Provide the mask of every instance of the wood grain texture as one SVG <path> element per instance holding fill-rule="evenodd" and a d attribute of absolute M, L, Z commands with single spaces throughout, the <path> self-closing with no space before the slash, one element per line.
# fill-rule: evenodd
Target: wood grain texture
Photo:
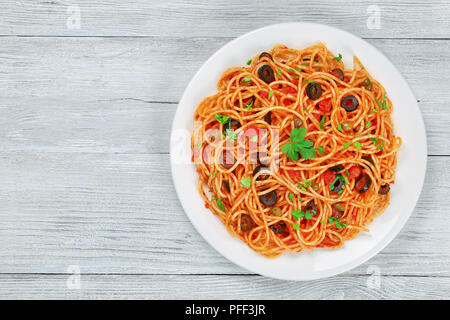
<path fill-rule="evenodd" d="M 286 299 L 303 296 L 306 291 L 309 299 L 448 299 L 450 291 L 450 221 L 446 218 L 450 204 L 450 131 L 449 127 L 450 79 L 450 6 L 446 0 L 405 0 L 400 2 L 363 0 L 357 1 L 337 0 L 332 2 L 279 0 L 225 1 L 87 0 L 68 1 L 20 0 L 0 2 L 0 188 L 0 299 L 154 298 L 159 299 Z M 168 153 L 170 126 L 181 94 L 191 78 L 205 60 L 228 41 L 258 27 L 285 21 L 310 21 L 338 27 L 365 38 L 387 56 L 405 77 L 418 99 L 427 129 L 429 161 L 424 189 L 418 204 L 406 226 L 392 243 L 368 262 L 340 276 L 309 282 L 285 282 L 253 275 L 228 261 L 207 244 L 190 224 L 179 203 L 172 184 Z M 80 290 L 67 289 L 67 267 L 77 265 L 82 273 Z M 368 29 L 367 22 L 372 4 L 380 9 L 380 29 Z M 67 27 L 71 4 L 79 7 L 81 20 L 80 29 Z M 374 268 L 381 272 L 381 287 L 373 289 L 366 284 L 372 280 Z"/>
<path fill-rule="evenodd" d="M 83 273 L 195 274 L 248 273 L 229 262 L 205 243 L 189 222 L 180 205 L 172 185 L 168 154 L 44 153 L 0 153 L 0 175 L 2 179 L 0 186 L 0 197 L 2 204 L 0 211 L 0 272 L 17 273 L 33 273 L 64 272 L 69 265 L 79 265 Z M 450 185 L 450 157 L 430 157 L 424 191 L 416 208 L 406 227 L 388 247 L 364 265 L 353 270 L 348 274 L 364 274 L 369 265 L 377 265 L 384 274 L 450 276 L 450 247 L 441 244 L 450 243 L 450 221 L 445 218 L 450 201 L 447 196 Z"/>
<path fill-rule="evenodd" d="M 206 36 L 233 37 L 269 24 L 296 21 L 306 21 L 326 24 L 344 29 L 364 37 L 391 38 L 405 37 L 434 38 L 448 37 L 450 8 L 445 0 L 430 0 L 425 3 L 420 0 L 411 0 L 399 1 L 379 0 L 375 2 L 370 0 L 354 1 L 341 0 L 329 1 L 253 0 L 244 2 L 239 0 L 223 1 L 182 1 L 139 0 L 127 1 L 115 0 L 111 1 L 89 0 L 66 1 L 62 0 L 46 1 L 41 0 L 23 1 L 5 2 L 0 4 L 2 15 L 0 22 L 0 35 L 90 36 Z M 79 29 L 71 29 L 67 27 L 67 21 L 73 13 L 67 11 L 72 4 L 79 7 L 81 20 Z M 380 11 L 380 29 L 371 29 L 367 28 L 367 20 L 373 13 L 370 8 L 376 4 Z"/>
<path fill-rule="evenodd" d="M 54 152 L 123 153 L 168 153 L 170 145 L 170 132 L 173 118 L 177 107 L 176 103 L 150 103 L 146 101 L 129 98 L 80 102 L 72 98 L 54 100 L 45 98 L 36 98 L 33 103 L 29 103 L 29 98 L 5 99 L 0 108 L 0 152 Z M 444 102 L 421 102 L 419 104 L 427 131 L 428 155 L 450 155 L 450 127 L 447 122 L 450 117 L 449 104 Z"/>
<path fill-rule="evenodd" d="M 326 279 L 304 282 L 280 281 L 257 276 L 231 275 L 215 276 L 146 275 L 80 275 L 80 289 L 67 289 L 67 281 L 70 275 L 0 275 L 0 299 L 35 299 L 39 297 L 43 299 L 201 299 L 250 299 L 255 300 L 278 299 L 320 299 L 331 300 L 354 299 L 448 299 L 450 290 L 450 278 L 386 276 L 382 274 L 378 276 L 374 274 L 361 276 L 338 276 Z"/>
<path fill-rule="evenodd" d="M 171 121 L 179 98 L 192 75 L 214 48 L 221 45 L 221 39 L 162 39 L 96 38 L 90 39 L 68 38 L 5 38 L 0 49 L 0 89 L 2 117 L 0 121 L 0 150 L 10 151 L 91 152 L 108 152 L 155 153 L 168 152 L 168 140 Z M 447 87 L 450 71 L 450 66 L 440 62 L 450 60 L 450 41 L 426 40 L 371 40 L 391 58 L 408 80 L 419 99 L 428 132 L 430 154 L 439 155 L 450 154 L 449 125 L 448 127 L 450 92 Z M 145 103 L 169 100 L 170 103 Z"/>
<path fill-rule="evenodd" d="M 25 38 L 1 38 L 0 55 L 0 97 L 17 100 L 26 97 L 31 99 L 19 103 L 37 104 L 48 101 L 56 102 L 63 106 L 66 101 L 90 102 L 132 98 L 148 101 L 169 102 L 178 102 L 189 81 L 206 59 L 227 42 L 230 38 L 179 38 L 175 37 L 125 38 L 43 38 L 39 37 Z M 450 102 L 450 92 L 447 85 L 450 80 L 450 64 L 443 62 L 450 61 L 450 40 L 373 39 L 368 41 L 381 51 L 393 62 L 409 83 L 418 100 L 430 102 Z M 242 62 L 243 66 L 247 60 L 246 56 Z"/>

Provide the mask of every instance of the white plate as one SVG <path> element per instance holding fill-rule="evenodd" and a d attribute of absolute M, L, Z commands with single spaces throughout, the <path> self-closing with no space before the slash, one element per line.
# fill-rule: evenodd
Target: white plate
<path fill-rule="evenodd" d="M 332 276 L 349 270 L 365 262 L 385 247 L 399 232 L 411 214 L 421 192 L 426 169 L 427 151 L 425 130 L 422 117 L 415 98 L 405 80 L 391 62 L 381 53 L 365 41 L 344 31 L 328 26 L 310 23 L 287 23 L 269 26 L 246 34 L 228 43 L 207 60 L 189 83 L 180 101 L 173 123 L 171 138 L 171 165 L 174 183 L 178 196 L 185 211 L 194 226 L 207 242 L 224 256 L 238 265 L 258 274 L 279 279 L 294 280 L 308 280 Z M 396 172 L 396 181 L 391 190 L 391 202 L 387 210 L 369 225 L 370 233 L 361 232 L 353 239 L 345 242 L 344 246 L 338 250 L 320 249 L 284 254 L 274 259 L 265 258 L 251 250 L 245 243 L 230 235 L 218 218 L 204 206 L 204 202 L 197 190 L 197 174 L 194 166 L 191 162 L 190 137 L 192 131 L 194 111 L 202 99 L 217 92 L 216 84 L 221 74 L 228 68 L 234 66 L 244 66 L 246 61 L 260 52 L 269 50 L 273 45 L 281 43 L 294 48 L 301 49 L 321 41 L 335 54 L 341 53 L 347 69 L 352 66 L 352 57 L 356 54 L 371 75 L 383 85 L 394 106 L 393 119 L 395 126 L 395 134 L 401 137 L 403 142 L 398 154 L 398 164 Z"/>

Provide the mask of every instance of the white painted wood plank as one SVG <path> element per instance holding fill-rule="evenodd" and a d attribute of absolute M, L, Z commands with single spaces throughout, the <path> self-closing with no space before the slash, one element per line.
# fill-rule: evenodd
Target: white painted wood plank
<path fill-rule="evenodd" d="M 28 98 L 16 100 L 11 99 L 2 101 L 0 108 L 0 151 L 55 152 L 124 153 L 169 153 L 169 138 L 172 121 L 177 105 L 165 103 L 148 103 L 131 99 L 104 100 L 83 102 L 77 101 L 75 97 L 55 100 L 45 98 L 37 99 L 35 104 L 29 102 Z"/>
<path fill-rule="evenodd" d="M 167 154 L 41 153 L 0 153 L 0 160 L 0 199 L 2 203 L 0 211 L 0 273 L 64 273 L 69 265 L 79 265 L 83 273 L 196 274 L 239 274 L 248 272 L 227 261 L 208 245 L 194 229 L 183 212 L 173 188 L 169 168 L 169 158 Z M 377 265 L 382 273 L 391 275 L 450 276 L 450 247 L 445 244 L 450 242 L 450 221 L 446 218 L 450 204 L 449 192 L 450 186 L 450 157 L 430 157 L 424 190 L 418 205 L 407 225 L 397 238 L 383 251 L 367 263 L 347 274 L 365 274 L 369 265 Z"/>
<path fill-rule="evenodd" d="M 450 277 L 418 277 L 386 276 L 382 274 L 378 277 L 373 275 L 353 276 L 337 276 L 330 278 L 305 282 L 280 281 L 257 276 L 232 276 L 228 275 L 214 276 L 149 275 L 82 275 L 80 279 L 80 289 L 67 289 L 67 282 L 69 275 L 0 275 L 0 299 L 240 299 L 263 300 L 278 299 L 282 300 L 299 299 L 317 299 L 332 300 L 355 299 L 448 299 L 450 291 Z"/>
<path fill-rule="evenodd" d="M 56 100 L 44 98 L 37 98 L 34 103 L 29 103 L 29 98 L 19 99 L 5 99 L 0 106 L 0 152 L 78 152 L 99 153 L 103 152 L 114 153 L 169 153 L 169 140 L 172 121 L 178 104 L 160 103 L 149 103 L 139 100 L 125 99 L 79 102 L 73 97 L 66 99 L 61 98 Z M 450 127 L 448 123 L 450 116 L 450 110 L 448 103 L 430 102 L 419 102 L 427 131 L 428 151 L 430 155 L 450 155 Z"/>
<path fill-rule="evenodd" d="M 57 102 L 61 108 L 68 107 L 64 104 L 67 100 L 81 102 L 132 98 L 150 101 L 178 101 L 191 78 L 206 59 L 230 39 L 223 38 L 47 38 L 34 37 L 30 38 L 1 38 L 0 55 L 0 97 L 22 101 L 20 103 L 37 104 L 49 101 Z M 450 92 L 448 85 L 450 78 L 450 64 L 445 62 L 450 60 L 450 40 L 422 40 L 374 39 L 369 41 L 389 57 L 409 83 L 419 101 L 450 102 Z M 18 100 L 27 97 L 29 101 Z"/>
<path fill-rule="evenodd" d="M 43 151 L 128 152 L 167 152 L 167 141 L 175 105 L 147 105 L 142 101 L 178 101 L 191 76 L 212 51 L 222 43 L 223 39 L 125 39 L 23 38 L 17 39 L 5 38 L 0 49 L 0 90 L 2 117 L 0 150 L 20 151 L 25 150 Z M 408 80 L 421 103 L 429 135 L 430 154 L 449 154 L 448 128 L 450 92 L 447 87 L 450 71 L 450 65 L 441 63 L 450 59 L 450 41 L 420 40 L 372 40 L 376 46 L 385 51 Z"/>
<path fill-rule="evenodd" d="M 141 0 L 127 1 L 115 0 L 106 2 L 101 0 L 47 1 L 33 0 L 35 1 L 3 1 L 0 5 L 2 16 L 0 23 L 0 35 L 115 36 L 187 36 L 219 36 L 233 37 L 269 24 L 296 21 L 310 21 L 339 27 L 364 37 L 448 37 L 450 29 L 449 19 L 450 7 L 446 0 L 432 0 L 428 1 L 416 0 L 397 1 L 379 0 L 375 2 L 368 0 L 338 0 L 330 2 L 281 0 L 223 1 L 175 1 Z M 373 6 L 378 6 L 380 21 L 379 28 L 368 29 L 367 19 L 374 15 Z M 73 25 L 71 18 L 77 13 L 69 8 L 76 5 L 79 9 L 80 17 L 79 29 Z"/>

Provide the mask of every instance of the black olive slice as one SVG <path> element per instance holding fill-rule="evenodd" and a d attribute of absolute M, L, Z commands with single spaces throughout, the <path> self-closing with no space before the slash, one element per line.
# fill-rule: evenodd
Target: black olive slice
<path fill-rule="evenodd" d="M 275 80 L 274 72 L 272 68 L 269 65 L 265 64 L 258 68 L 258 75 L 260 79 L 267 83 L 270 83 Z"/>
<path fill-rule="evenodd" d="M 301 210 L 304 212 L 309 211 L 313 211 L 313 210 L 317 212 L 318 211 L 318 207 L 315 203 L 314 200 L 312 200 L 308 201 L 304 206 L 302 206 Z"/>
<path fill-rule="evenodd" d="M 363 159 L 369 162 L 373 165 L 374 165 L 374 163 L 371 157 L 372 156 L 365 155 L 367 156 L 362 156 L 362 160 Z"/>
<path fill-rule="evenodd" d="M 268 112 L 264 117 L 264 121 L 268 123 L 269 124 L 271 124 L 271 112 Z"/>
<path fill-rule="evenodd" d="M 368 78 L 366 78 L 362 83 L 362 87 L 363 87 L 368 90 L 370 91 L 372 88 L 372 83 L 370 79 Z"/>
<path fill-rule="evenodd" d="M 236 130 L 240 128 L 241 126 L 240 122 L 236 120 L 232 119 L 223 125 L 223 132 L 225 133 L 227 129 Z"/>
<path fill-rule="evenodd" d="M 362 193 L 366 192 L 369 188 L 372 182 L 370 178 L 367 174 L 362 174 L 358 179 L 356 182 L 355 186 L 356 190 L 360 193 Z"/>
<path fill-rule="evenodd" d="M 273 61 L 273 59 L 272 55 L 267 52 L 262 52 L 259 56 L 258 60 L 260 60 L 265 57 L 266 57 Z"/>
<path fill-rule="evenodd" d="M 233 154 L 229 151 L 223 151 L 219 158 L 219 161 L 222 166 L 226 169 L 230 169 L 235 163 L 236 161 Z"/>
<path fill-rule="evenodd" d="M 341 107 L 345 109 L 347 112 L 351 112 L 355 110 L 358 107 L 359 103 L 355 96 L 349 95 L 344 97 L 343 97 L 341 101 Z"/>
<path fill-rule="evenodd" d="M 254 224 L 253 220 L 250 216 L 246 214 L 242 214 L 241 217 L 240 225 L 241 231 L 245 232 L 250 230 L 253 228 Z"/>
<path fill-rule="evenodd" d="M 222 186 L 228 191 L 226 192 L 230 192 L 230 186 L 228 181 L 223 180 L 222 182 Z"/>
<path fill-rule="evenodd" d="M 252 108 L 254 104 L 255 100 L 256 102 L 256 98 L 257 97 L 253 96 L 252 97 L 248 99 L 245 101 L 244 102 L 244 107 L 248 110 L 252 110 Z"/>
<path fill-rule="evenodd" d="M 333 209 L 333 217 L 337 217 L 335 218 L 339 219 L 343 216 L 345 212 L 344 211 L 340 211 Z"/>
<path fill-rule="evenodd" d="M 344 75 L 345 75 L 343 70 L 339 68 L 334 68 L 336 69 L 331 70 L 330 73 L 331 74 L 337 78 L 343 81 L 344 79 Z"/>
<path fill-rule="evenodd" d="M 322 88 L 320 84 L 316 83 L 309 83 L 307 87 L 306 86 L 306 91 L 307 95 L 310 99 L 315 100 L 319 98 L 321 96 L 322 92 Z"/>
<path fill-rule="evenodd" d="M 287 227 L 286 223 L 284 221 L 280 221 L 270 226 L 271 229 L 275 232 L 279 234 L 283 234 L 285 231 Z"/>
<path fill-rule="evenodd" d="M 336 172 L 342 171 L 345 167 L 343 165 L 339 164 L 339 165 L 334 166 L 330 168 L 331 171 Z"/>
<path fill-rule="evenodd" d="M 274 190 L 266 194 L 260 196 L 260 200 L 264 205 L 269 206 L 273 206 L 276 204 L 277 200 L 277 195 L 275 191 Z"/>
<path fill-rule="evenodd" d="M 258 176 L 257 180 L 266 180 L 269 176 L 271 171 L 270 170 L 268 167 L 261 165 L 259 166 L 257 166 L 253 171 L 253 176 L 254 176 L 260 172 L 264 173 Z M 263 174 L 265 173 L 267 173 L 268 174 Z"/>
<path fill-rule="evenodd" d="M 257 153 L 257 161 L 262 165 L 267 167 L 268 163 L 269 165 L 269 160 L 270 160 L 268 156 L 267 152 L 262 152 L 262 151 Z"/>
<path fill-rule="evenodd" d="M 384 195 L 388 193 L 389 193 L 390 189 L 390 185 L 388 184 L 384 184 L 386 185 L 382 185 L 379 190 L 378 193 L 382 195 Z"/>

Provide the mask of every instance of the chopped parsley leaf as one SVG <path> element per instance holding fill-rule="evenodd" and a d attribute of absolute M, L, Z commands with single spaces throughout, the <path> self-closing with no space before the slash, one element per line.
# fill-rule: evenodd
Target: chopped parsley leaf
<path fill-rule="evenodd" d="M 342 56 L 339 52 L 338 56 L 333 58 L 333 60 L 337 61 L 341 61 L 342 60 Z"/>
<path fill-rule="evenodd" d="M 314 143 L 309 140 L 303 138 L 306 134 L 306 128 L 294 128 L 290 134 L 290 139 L 291 141 L 286 144 L 282 146 L 282 153 L 292 160 L 296 162 L 299 158 L 299 152 L 303 159 L 312 159 L 316 157 L 315 150 L 313 147 Z"/>
<path fill-rule="evenodd" d="M 339 229 L 347 227 L 347 224 L 343 222 L 340 222 L 338 218 L 336 217 L 328 217 L 328 220 L 330 224 L 335 224 L 336 229 Z"/>
<path fill-rule="evenodd" d="M 378 101 L 375 97 L 375 99 L 377 103 L 381 108 L 385 110 L 389 109 L 390 108 L 386 106 L 386 95 L 384 95 L 383 100 L 382 102 Z"/>
<path fill-rule="evenodd" d="M 246 188 L 250 188 L 251 184 L 251 179 L 249 178 L 242 178 L 240 181 L 241 185 Z"/>
<path fill-rule="evenodd" d="M 217 114 L 214 116 L 217 121 L 223 124 L 227 123 L 229 121 L 230 117 L 225 115 L 219 114 Z"/>
<path fill-rule="evenodd" d="M 216 203 L 220 210 L 221 209 L 222 211 L 226 211 L 225 208 L 224 203 L 223 205 L 222 199 L 218 198 L 216 199 Z"/>

